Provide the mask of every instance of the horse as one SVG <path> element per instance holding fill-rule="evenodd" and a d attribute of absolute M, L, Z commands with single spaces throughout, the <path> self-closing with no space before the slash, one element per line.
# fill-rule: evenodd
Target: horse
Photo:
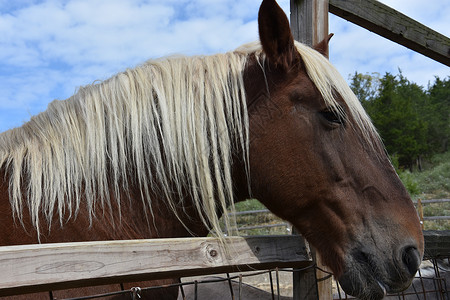
<path fill-rule="evenodd" d="M 46 111 L 35 116 L 22 126 L 0 134 L 0 245 L 171 237 L 204 236 L 211 231 L 221 238 L 219 216 L 223 215 L 227 223 L 234 222 L 228 216 L 235 203 L 251 197 L 259 200 L 276 215 L 290 222 L 317 250 L 347 293 L 363 299 L 381 299 L 386 293 L 403 290 L 410 284 L 423 256 L 424 244 L 418 217 L 410 197 L 399 179 L 369 118 L 345 81 L 324 55 L 328 47 L 329 37 L 312 48 L 294 41 L 287 18 L 275 0 L 263 0 L 258 14 L 259 42 L 247 44 L 231 52 L 209 56 L 169 57 L 149 61 L 133 69 L 128 69 L 104 81 L 82 87 L 69 99 L 51 102 Z M 157 299 L 177 299 L 177 289 L 160 293 Z M 52 292 L 58 297 L 78 295 L 76 290 Z M 46 293 L 42 299 L 50 299 Z"/>

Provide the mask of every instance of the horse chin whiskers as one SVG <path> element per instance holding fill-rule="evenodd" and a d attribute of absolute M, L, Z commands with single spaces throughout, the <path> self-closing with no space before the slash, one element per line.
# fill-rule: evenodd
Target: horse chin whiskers
<path fill-rule="evenodd" d="M 342 287 L 346 293 L 364 300 L 381 299 L 385 297 L 390 288 L 386 281 L 384 272 L 375 258 L 372 257 L 368 254 L 360 254 L 363 252 L 359 250 L 353 250 L 346 257 L 346 270 L 342 276 L 338 279 Z"/>

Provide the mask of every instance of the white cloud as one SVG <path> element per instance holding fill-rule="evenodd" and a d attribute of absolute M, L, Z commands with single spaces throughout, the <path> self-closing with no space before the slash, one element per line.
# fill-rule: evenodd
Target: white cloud
<path fill-rule="evenodd" d="M 18 5 L 13 11 L 0 15 L 0 67 L 0 110 L 19 109 L 27 110 L 34 114 L 45 109 L 47 103 L 56 98 L 64 99 L 71 95 L 78 86 L 90 83 L 98 79 L 104 79 L 127 67 L 132 67 L 148 59 L 173 54 L 207 54 L 231 50 L 241 44 L 257 39 L 257 27 L 251 12 L 260 5 L 254 1 L 150 1 L 143 3 L 139 1 L 99 0 L 79 0 L 77 1 L 42 1 L 36 4 Z M 12 123 L 7 127 L 20 125 L 25 119 L 18 119 L 16 123 Z M 0 131 L 7 128 L 0 123 Z"/>
<path fill-rule="evenodd" d="M 78 86 L 88 84 L 99 79 L 105 79 L 127 67 L 132 67 L 148 59 L 174 54 L 209 54 L 231 50 L 243 43 L 258 39 L 256 16 L 261 1 L 249 0 L 151 0 L 147 1 L 133 0 L 128 1 L 114 0 L 68 0 L 64 1 L 48 0 L 33 1 L 23 0 L 14 1 L 0 0 L 0 112 L 0 131 L 19 125 L 33 114 L 43 110 L 53 98 L 63 99 L 69 97 Z M 360 72 L 396 72 L 399 66 L 406 77 L 423 85 L 435 75 L 448 76 L 448 68 L 402 47 L 330 15 L 330 32 L 337 33 L 331 43 L 331 59 L 345 78 L 356 70 Z M 433 0 L 424 3 L 418 0 L 384 0 L 389 5 L 399 3 L 404 12 L 449 36 L 448 16 L 450 12 L 450 4 L 433 4 Z M 280 5 L 288 14 L 290 0 L 278 0 Z M 19 110 L 24 113 L 16 115 Z"/>

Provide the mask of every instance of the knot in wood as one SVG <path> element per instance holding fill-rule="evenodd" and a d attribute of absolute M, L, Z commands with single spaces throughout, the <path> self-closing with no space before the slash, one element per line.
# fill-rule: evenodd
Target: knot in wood
<path fill-rule="evenodd" d="M 217 250 L 213 249 L 209 251 L 209 253 L 211 257 L 216 257 L 218 254 Z"/>

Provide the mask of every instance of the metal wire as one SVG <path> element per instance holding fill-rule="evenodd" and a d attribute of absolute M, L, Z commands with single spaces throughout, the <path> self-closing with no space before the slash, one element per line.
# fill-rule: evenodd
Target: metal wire
<path fill-rule="evenodd" d="M 234 291 L 233 292 L 232 282 L 230 276 L 229 272 L 228 274 L 227 272 L 227 278 L 228 282 L 231 295 L 231 299 L 234 300 L 235 300 Z"/>
<path fill-rule="evenodd" d="M 199 298 L 199 286 L 210 283 L 226 282 L 229 287 L 231 300 L 242 299 L 243 293 L 243 278 L 267 274 L 269 277 L 272 300 L 279 299 L 281 294 L 279 272 L 286 272 L 290 273 L 306 271 L 313 268 L 327 275 L 317 279 L 318 282 L 330 279 L 333 274 L 314 265 L 298 269 L 276 269 L 243 273 L 231 276 L 228 272 L 224 278 L 210 278 L 185 282 L 176 283 L 162 286 L 140 287 L 120 291 L 88 296 L 63 299 L 66 300 L 80 300 L 95 299 L 112 296 L 128 294 L 136 300 L 147 291 L 157 289 L 179 287 L 182 299 L 187 300 L 184 288 L 189 285 L 194 286 L 195 299 Z M 434 273 L 434 277 L 425 277 L 419 269 L 415 282 L 409 291 L 395 294 L 388 294 L 386 299 L 413 299 L 422 299 L 426 300 L 431 298 L 447 300 L 450 299 L 448 290 L 444 275 L 447 270 L 442 268 L 438 260 L 434 259 L 430 261 L 432 262 Z M 336 281 L 335 285 L 336 291 L 332 299 L 356 299 L 345 293 Z M 233 288 L 233 283 L 238 284 L 238 295 L 235 295 Z M 52 292 L 49 292 L 50 299 L 55 299 Z M 276 273 L 275 282 L 273 277 L 272 272 Z M 276 283 L 277 293 L 274 287 Z M 426 283 L 431 281 L 432 285 Z M 122 290 L 124 285 L 121 285 Z"/>
<path fill-rule="evenodd" d="M 280 300 L 280 292 L 279 277 L 279 270 L 280 269 L 276 268 L 276 276 L 277 288 L 277 292 L 278 300 Z"/>

